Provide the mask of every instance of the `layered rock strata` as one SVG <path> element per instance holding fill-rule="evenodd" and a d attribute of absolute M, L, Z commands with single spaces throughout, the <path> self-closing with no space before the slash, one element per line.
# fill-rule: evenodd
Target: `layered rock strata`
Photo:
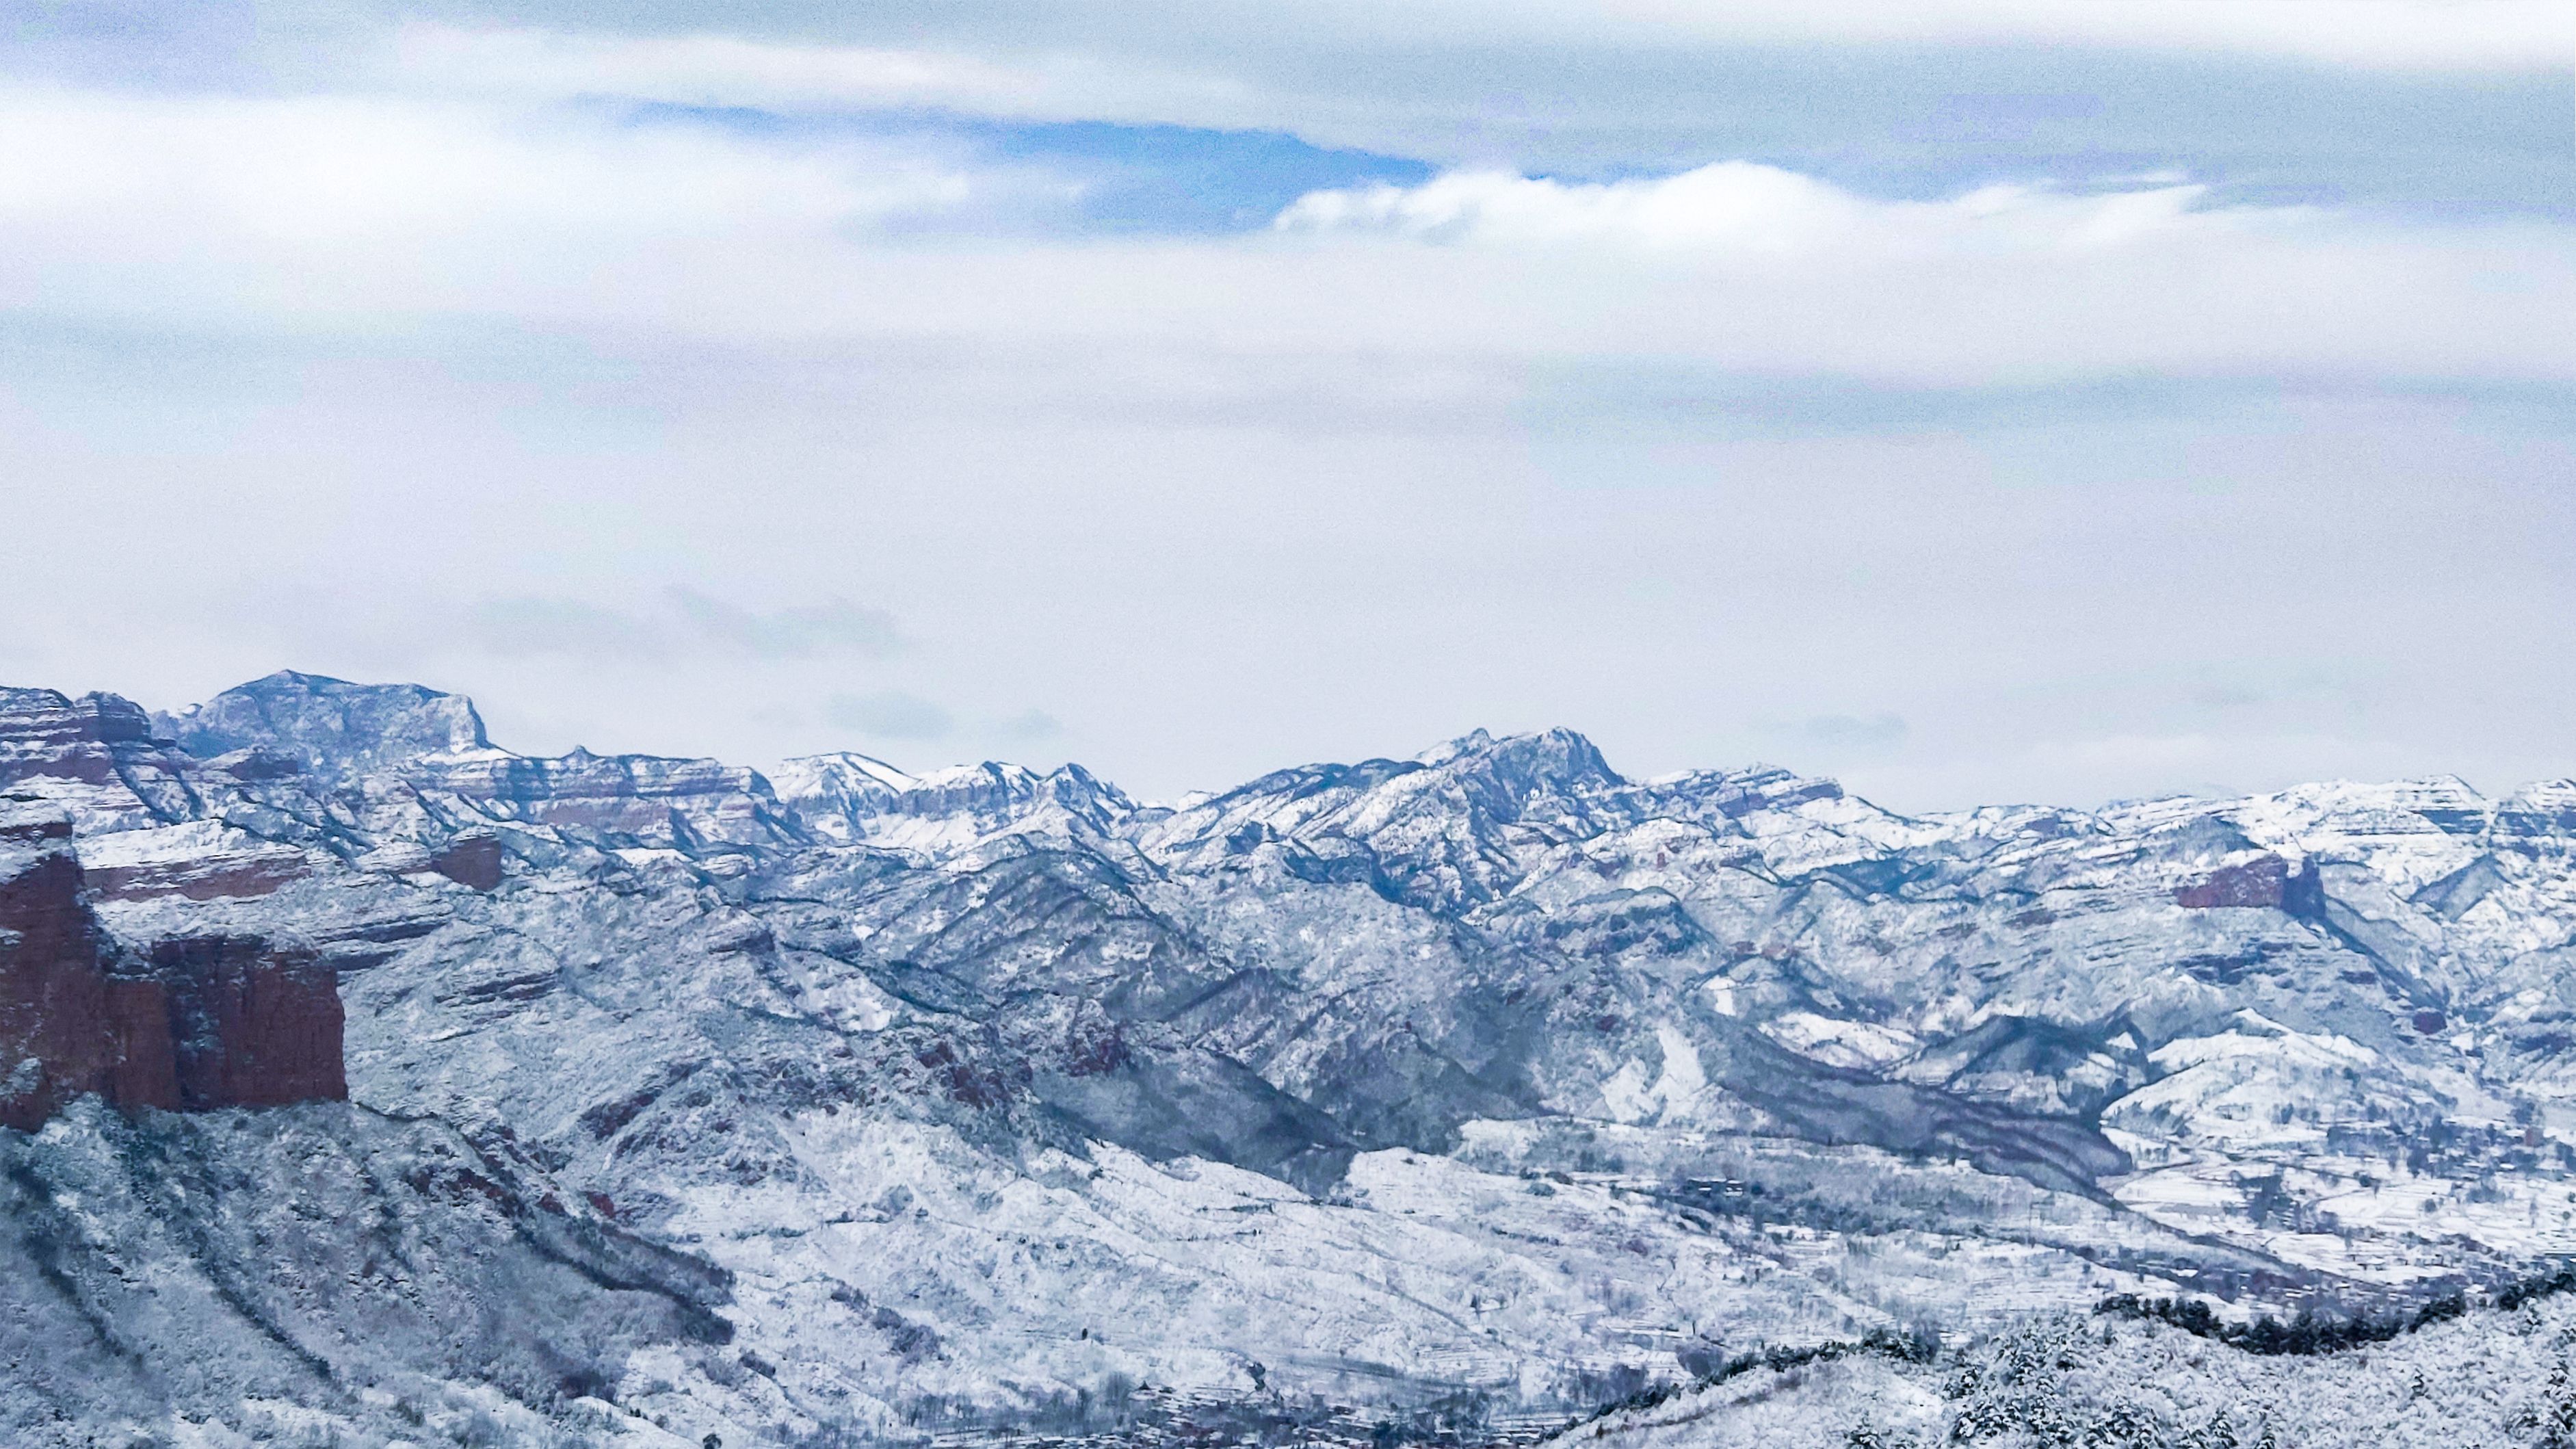
<path fill-rule="evenodd" d="M 154 942 L 137 957 L 105 935 L 89 907 L 82 868 L 70 851 L 51 844 L 44 824 L 0 818 L 0 828 L 21 839 L 0 841 L 0 1126 L 31 1131 L 79 1095 L 96 1092 L 124 1109 L 196 1110 L 346 1099 L 342 1011 L 333 974 L 310 952 L 246 934 L 189 935 Z"/>

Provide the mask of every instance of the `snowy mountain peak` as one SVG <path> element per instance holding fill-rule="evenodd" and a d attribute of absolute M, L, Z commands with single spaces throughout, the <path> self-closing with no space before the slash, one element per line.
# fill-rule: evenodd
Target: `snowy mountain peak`
<path fill-rule="evenodd" d="M 885 761 L 856 752 L 843 751 L 791 758 L 782 762 L 770 777 L 783 799 L 872 791 L 899 793 L 917 786 L 918 778 Z"/>
<path fill-rule="evenodd" d="M 1027 834 L 1050 836 L 1076 830 L 1097 835 L 1112 831 L 1137 808 L 1125 794 L 1074 763 L 1044 774 L 1016 763 L 991 761 L 950 766 L 915 776 L 864 754 L 842 752 L 785 761 L 773 781 L 781 804 L 801 817 L 820 838 L 838 844 L 869 844 L 939 856 L 954 854 L 996 835 Z"/>
<path fill-rule="evenodd" d="M 1485 729 L 1478 727 L 1464 735 L 1445 740 L 1412 756 L 1413 762 L 1429 766 L 1444 764 L 1465 754 L 1482 751 L 1491 747 L 1495 738 Z"/>
<path fill-rule="evenodd" d="M 1418 763 L 1455 772 L 1481 768 L 1520 793 L 1543 787 L 1568 792 L 1617 788 L 1625 783 L 1588 738 L 1570 729 L 1558 727 L 1532 733 L 1497 737 L 1480 728 L 1416 755 Z"/>

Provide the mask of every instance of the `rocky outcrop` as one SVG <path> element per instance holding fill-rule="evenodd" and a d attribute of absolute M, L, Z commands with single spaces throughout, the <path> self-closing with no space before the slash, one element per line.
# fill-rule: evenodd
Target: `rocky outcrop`
<path fill-rule="evenodd" d="M 478 891 L 489 892 L 498 888 L 503 878 L 505 851 L 499 839 L 486 835 L 459 838 L 427 861 L 427 868 L 434 873 Z"/>
<path fill-rule="evenodd" d="M 2497 834 L 2514 837 L 2541 837 L 2576 832 L 2576 779 L 2545 782 L 2528 786 L 2501 803 L 2496 814 Z"/>
<path fill-rule="evenodd" d="M 36 844 L 71 839 L 73 832 L 70 820 L 60 814 L 28 809 L 16 801 L 0 798 L 0 846 Z"/>
<path fill-rule="evenodd" d="M 772 776 L 776 796 L 828 841 L 845 844 L 866 834 L 868 820 L 895 810 L 897 801 L 922 783 L 913 776 L 881 760 L 851 751 L 790 758 Z"/>
<path fill-rule="evenodd" d="M 2294 869 L 2279 856 L 2266 854 L 2240 865 L 2223 868 L 2194 883 L 2175 889 L 2175 903 L 2187 909 L 2247 908 L 2283 909 L 2295 914 L 2313 914 L 2322 906 L 2322 888 L 2313 863 Z"/>
<path fill-rule="evenodd" d="M 93 693 L 76 699 L 45 689 L 0 688 L 0 789 L 45 798 L 70 812 L 83 832 L 164 824 L 192 817 L 200 804 L 185 775 L 185 760 L 153 737 L 149 715 L 133 702 L 111 694 Z"/>
<path fill-rule="evenodd" d="M 311 953 L 243 934 L 193 936 L 157 941 L 139 961 L 127 956 L 104 934 L 89 907 L 81 865 L 67 849 L 21 849 L 0 855 L 0 1126 L 31 1131 L 80 1094 L 97 1093 L 126 1109 L 199 1110 L 346 1098 L 341 1009 L 334 977 Z"/>
<path fill-rule="evenodd" d="M 156 829 L 124 831 L 84 838 L 78 846 L 87 886 L 103 900 L 143 900 L 172 897 L 195 901 L 250 898 L 266 895 L 311 873 L 311 865 L 302 849 L 261 839 L 212 820 L 199 820 Z"/>
<path fill-rule="evenodd" d="M 116 695 L 95 693 L 75 699 L 47 689 L 0 688 L 0 760 L 51 762 L 80 752 L 82 747 L 148 742 L 151 736 L 149 717 L 141 707 Z M 102 759 L 101 752 L 91 751 L 88 758 Z M 107 765 L 93 773 L 102 778 Z"/>

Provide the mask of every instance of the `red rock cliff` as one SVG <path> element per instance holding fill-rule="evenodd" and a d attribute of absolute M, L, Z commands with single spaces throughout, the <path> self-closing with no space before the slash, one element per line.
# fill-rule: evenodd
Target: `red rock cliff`
<path fill-rule="evenodd" d="M 153 944 L 140 972 L 116 959 L 85 900 L 82 872 L 68 850 L 0 852 L 0 1127 L 32 1130 L 75 1096 L 94 1091 L 123 1107 L 192 1110 L 346 1099 L 341 1009 L 332 972 L 306 952 L 245 935 L 189 936 Z"/>
<path fill-rule="evenodd" d="M 108 1017 L 106 976 L 101 966 L 103 940 L 83 900 L 80 866 L 67 851 L 53 850 L 0 867 L 0 1126 L 30 1130 L 72 1097 L 102 1088 L 119 1055 Z"/>
<path fill-rule="evenodd" d="M 256 935 L 214 935 L 161 941 L 150 952 L 151 967 L 166 995 L 179 1105 L 184 1111 L 347 1098 L 342 1050 L 343 1014 L 333 973 L 306 951 L 276 947 Z"/>

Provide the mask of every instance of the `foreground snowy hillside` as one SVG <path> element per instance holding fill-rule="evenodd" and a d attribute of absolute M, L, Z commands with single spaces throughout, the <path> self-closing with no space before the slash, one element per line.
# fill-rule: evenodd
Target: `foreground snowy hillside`
<path fill-rule="evenodd" d="M 2108 1314 L 2043 1316 L 1939 1361 L 1886 1342 L 1739 1362 L 1709 1381 L 1605 1412 L 1567 1435 L 1604 1449 L 1726 1449 L 1755 1444 L 1783 1449 L 1925 1449 L 1940 1444 L 2165 1446 L 2193 1449 L 2296 1445 L 2304 1449 L 2454 1449 L 2472 1445 L 2563 1447 L 2576 1442 L 2576 1309 L 2561 1292 L 2536 1301 L 2442 1317 L 2389 1339 L 2328 1353 L 2252 1353 L 2162 1324 Z"/>
<path fill-rule="evenodd" d="M 709 760 L 508 753 L 457 696 L 281 673 L 169 716 L 111 697 L 0 690 L 0 1120 L 20 1266 L 0 1274 L 0 1433 L 27 1444 L 252 1436 L 814 1444 L 958 1434 L 1534 1434 L 1653 1385 L 1693 1379 L 1748 1348 L 1892 1335 L 1960 1350 L 2121 1293 L 2207 1295 L 2226 1311 L 2389 1308 L 2502 1281 L 2576 1242 L 2576 782 L 2487 800 L 2455 781 L 2313 786 L 2251 799 L 1905 817 L 1772 768 L 1626 780 L 1578 734 L 1459 738 L 1411 759 L 1300 767 L 1173 807 L 1140 803 L 1085 771 L 988 764 L 917 776 L 856 754 L 796 760 L 770 776 Z M 316 1062 L 315 1014 L 276 1018 L 280 985 L 336 980 L 341 1056 Z M 225 1091 L 172 1094 L 128 1067 L 146 1047 Z M 1850 1362 L 1902 1399 L 1918 1369 Z"/>

